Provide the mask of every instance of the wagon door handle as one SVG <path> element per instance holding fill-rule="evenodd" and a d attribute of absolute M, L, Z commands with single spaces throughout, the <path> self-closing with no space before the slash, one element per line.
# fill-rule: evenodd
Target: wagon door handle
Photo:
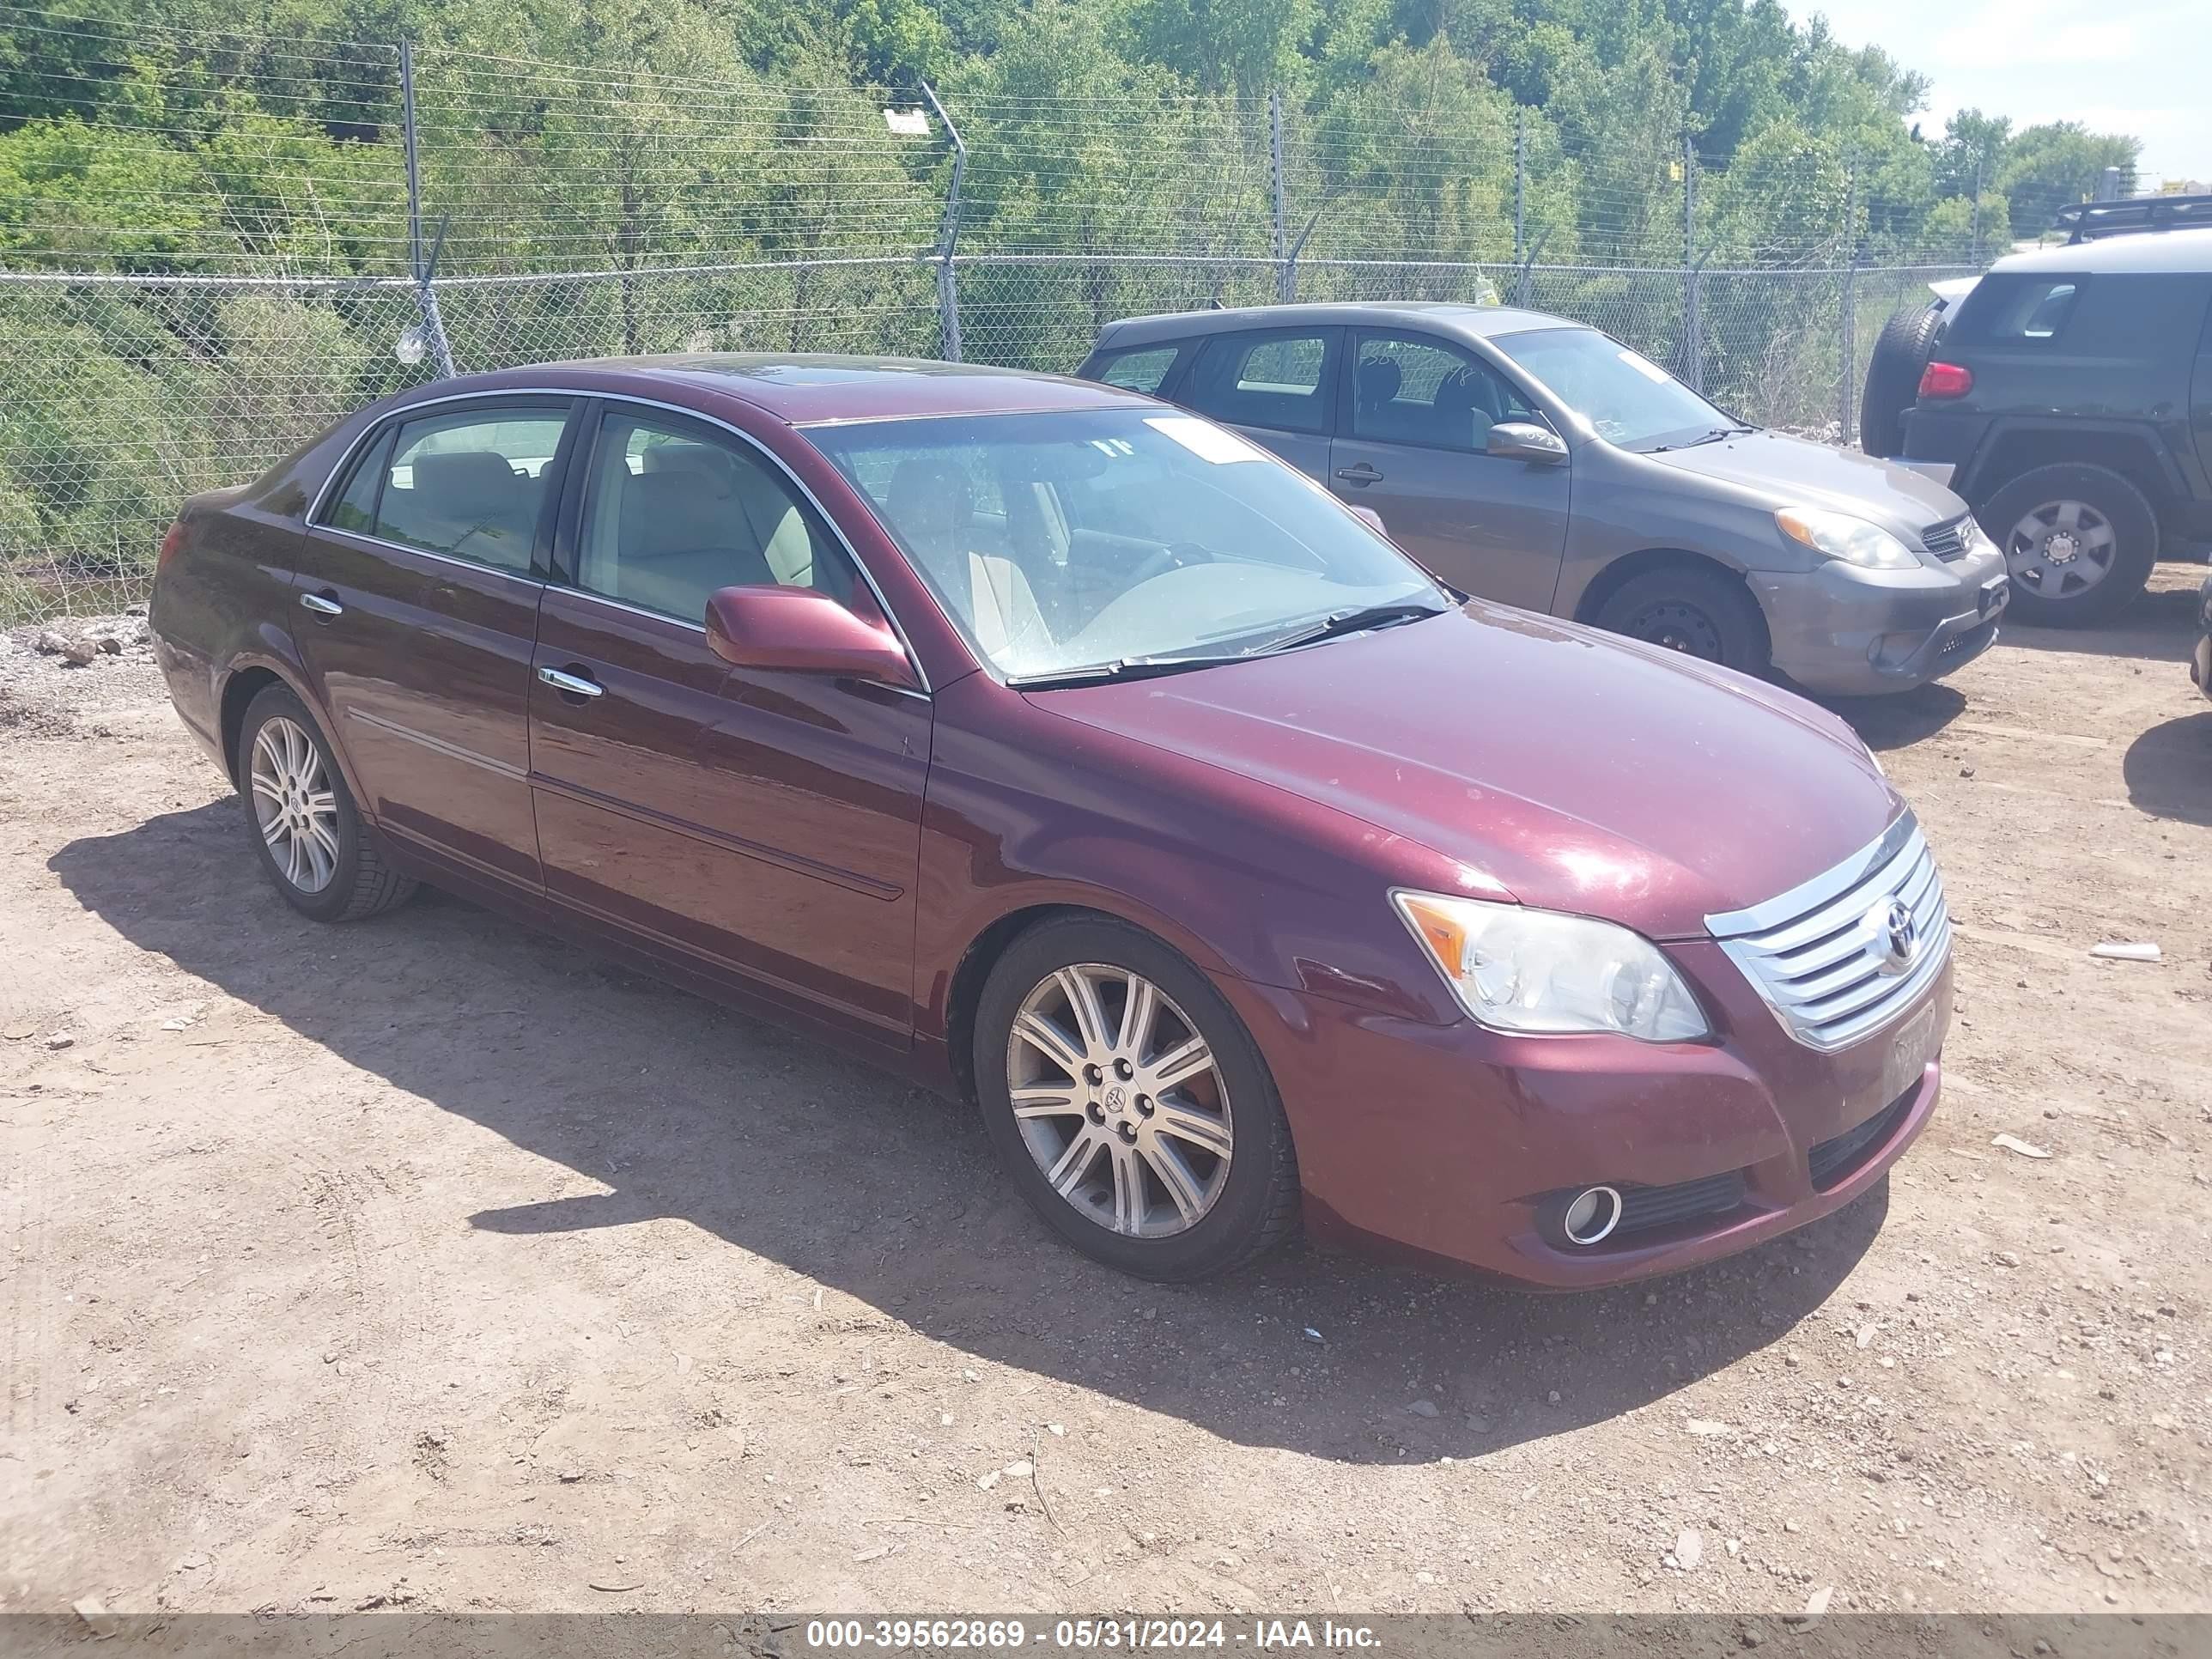
<path fill-rule="evenodd" d="M 1336 478 L 1351 483 L 1363 485 L 1380 481 L 1385 475 L 1368 463 L 1362 462 L 1352 466 L 1337 469 L 1334 473 Z"/>
<path fill-rule="evenodd" d="M 301 594 L 300 603 L 302 607 L 320 617 L 330 618 L 343 615 L 344 606 L 336 599 L 320 592 L 308 592 Z"/>
<path fill-rule="evenodd" d="M 538 676 L 540 680 L 564 695 L 588 699 L 599 697 L 604 694 L 604 687 L 588 678 L 548 665 L 538 669 Z"/>

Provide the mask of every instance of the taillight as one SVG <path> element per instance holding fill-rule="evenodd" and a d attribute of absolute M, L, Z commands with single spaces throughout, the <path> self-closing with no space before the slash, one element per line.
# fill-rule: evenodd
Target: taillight
<path fill-rule="evenodd" d="M 182 545 L 185 537 L 185 521 L 180 518 L 168 528 L 161 543 L 157 557 L 157 570 L 165 566 L 173 556 Z"/>
<path fill-rule="evenodd" d="M 1917 396 L 1923 399 L 1951 399 L 1966 396 L 1972 389 L 1973 375 L 1965 366 L 1932 360 L 1925 367 L 1918 386 Z"/>

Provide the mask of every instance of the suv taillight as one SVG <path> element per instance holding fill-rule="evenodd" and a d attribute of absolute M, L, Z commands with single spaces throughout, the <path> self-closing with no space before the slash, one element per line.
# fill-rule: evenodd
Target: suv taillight
<path fill-rule="evenodd" d="M 1963 366 L 1938 361 L 1931 361 L 1925 365 L 1917 393 L 1921 399 L 1948 399 L 1964 397 L 1972 390 L 1973 377 L 1970 369 Z"/>
<path fill-rule="evenodd" d="M 185 538 L 185 521 L 180 518 L 169 527 L 161 543 L 157 556 L 157 570 L 165 566 L 182 544 Z"/>

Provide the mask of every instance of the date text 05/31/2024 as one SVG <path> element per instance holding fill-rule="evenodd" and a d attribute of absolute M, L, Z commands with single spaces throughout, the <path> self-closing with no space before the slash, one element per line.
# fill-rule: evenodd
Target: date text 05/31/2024
<path fill-rule="evenodd" d="M 1381 1644 L 1371 1626 L 1329 1620 L 1167 1618 L 1057 1619 L 986 1618 L 831 1619 L 808 1620 L 805 1632 L 808 1648 L 825 1650 L 977 1650 L 988 1652 L 1032 1647 L 1064 1650 L 1170 1650 L 1181 1649 L 1244 1650 L 1264 1652 L 1304 1650 L 1372 1651 Z"/>

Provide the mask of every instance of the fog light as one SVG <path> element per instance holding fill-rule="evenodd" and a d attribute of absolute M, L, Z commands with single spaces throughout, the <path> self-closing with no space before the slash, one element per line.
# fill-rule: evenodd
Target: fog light
<path fill-rule="evenodd" d="M 1584 1247 L 1602 1242 L 1613 1230 L 1621 1217 L 1622 1203 L 1619 1192 L 1609 1186 L 1595 1186 L 1582 1192 L 1571 1200 L 1562 1217 L 1562 1229 L 1570 1243 Z"/>

